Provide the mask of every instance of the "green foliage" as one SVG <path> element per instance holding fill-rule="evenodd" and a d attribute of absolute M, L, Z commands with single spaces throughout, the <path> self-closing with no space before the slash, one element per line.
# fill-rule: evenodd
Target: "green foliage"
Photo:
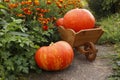
<path fill-rule="evenodd" d="M 112 66 L 113 72 L 113 74 L 107 79 L 110 80 L 119 80 L 120 78 L 120 43 L 119 43 L 115 45 L 115 49 L 118 54 L 114 54 L 113 58 L 112 56 L 113 60 L 113 66 L 112 64 L 113 68 Z"/>
<path fill-rule="evenodd" d="M 4 80 L 13 80 L 17 77 L 14 77 L 21 74 L 19 73 L 29 73 L 29 72 L 31 69 L 36 70 L 37 68 L 36 64 L 34 60 L 34 54 L 36 50 L 39 46 L 34 44 L 32 40 L 29 37 L 30 35 L 24 32 L 28 31 L 27 30 L 27 28 L 25 28 L 21 25 L 22 21 L 21 19 L 17 19 L 17 20 L 13 18 L 12 19 L 11 23 L 10 21 L 9 23 L 2 19 L 0 19 L 0 78 Z"/>
<path fill-rule="evenodd" d="M 97 16 L 98 17 L 106 16 L 107 15 L 118 12 L 120 11 L 120 1 L 118 0 L 88 0 L 89 6 L 91 9 L 92 11 L 93 9 L 93 11 Z"/>
<path fill-rule="evenodd" d="M 104 30 L 104 33 L 99 42 L 100 43 L 116 43 L 120 42 L 120 36 L 119 38 L 120 34 L 120 28 L 119 30 L 120 26 L 119 27 L 120 23 L 120 14 L 115 14 L 106 18 L 102 18 L 98 23 L 98 25 L 99 23 Z"/>

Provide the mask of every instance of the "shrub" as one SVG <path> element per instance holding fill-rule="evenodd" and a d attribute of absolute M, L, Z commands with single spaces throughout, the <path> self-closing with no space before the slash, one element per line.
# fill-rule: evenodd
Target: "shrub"
<path fill-rule="evenodd" d="M 120 26 L 119 27 L 120 23 L 120 14 L 116 14 L 112 15 L 106 18 L 102 18 L 98 23 L 98 25 L 99 23 L 104 30 L 104 33 L 100 40 L 100 43 L 116 43 L 120 42 L 120 36 L 119 38 L 120 34 L 119 31 L 120 33 L 120 28 L 119 30 Z"/>
<path fill-rule="evenodd" d="M 5 80 L 7 78 L 8 80 L 12 80 L 15 79 L 15 75 L 18 75 L 20 73 L 29 73 L 30 69 L 36 70 L 37 68 L 37 67 L 34 61 L 34 54 L 35 50 L 40 46 L 34 44 L 32 40 L 30 39 L 28 34 L 25 33 L 26 29 L 27 28 L 25 28 L 20 24 L 22 21 L 21 19 L 17 19 L 17 20 L 13 18 L 13 21 L 12 21 L 8 23 L 4 20 L 0 19 L 0 29 L 1 27 L 0 32 L 0 78 L 1 76 L 3 80 Z"/>
<path fill-rule="evenodd" d="M 120 1 L 118 0 L 88 0 L 89 6 L 91 9 L 92 11 L 93 9 L 93 13 L 94 11 L 96 15 L 100 17 L 104 16 L 115 13 L 120 11 Z"/>

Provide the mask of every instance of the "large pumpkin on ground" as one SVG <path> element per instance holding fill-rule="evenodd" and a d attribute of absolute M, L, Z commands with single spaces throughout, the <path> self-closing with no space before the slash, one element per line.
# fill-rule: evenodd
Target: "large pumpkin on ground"
<path fill-rule="evenodd" d="M 72 29 L 77 32 L 83 29 L 89 29 L 94 27 L 95 25 L 95 19 L 91 12 L 86 9 L 81 9 L 75 8 L 77 9 L 73 9 L 67 12 L 64 16 L 63 23 L 64 27 L 68 29 Z"/>
<path fill-rule="evenodd" d="M 43 69 L 45 70 L 52 71 L 61 70 L 67 68 L 71 63 L 73 59 L 74 55 L 73 49 L 72 48 L 67 42 L 63 41 L 58 41 L 58 42 L 51 44 L 53 45 L 48 46 L 44 46 L 40 48 L 36 51 L 35 58 L 35 60 L 38 66 Z"/>

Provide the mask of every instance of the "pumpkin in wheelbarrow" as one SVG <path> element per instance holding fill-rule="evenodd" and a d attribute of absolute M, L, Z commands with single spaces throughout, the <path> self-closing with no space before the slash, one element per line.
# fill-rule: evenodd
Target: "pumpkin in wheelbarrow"
<path fill-rule="evenodd" d="M 94 27 L 95 25 L 95 19 L 91 12 L 89 10 L 85 9 L 81 9 L 75 8 L 77 9 L 73 9 L 69 11 L 64 15 L 63 24 L 64 28 L 68 29 L 72 29 L 76 32 L 77 32 L 83 29 L 89 29 Z"/>
<path fill-rule="evenodd" d="M 55 43 L 54 43 L 49 46 L 44 46 L 40 48 L 36 51 L 35 58 L 35 60 L 37 64 L 40 68 L 45 70 L 50 71 L 62 70 L 68 67 L 71 63 L 74 57 L 74 53 L 72 48 L 67 42 L 63 41 L 59 41 Z"/>
<path fill-rule="evenodd" d="M 56 26 L 63 26 L 63 18 L 59 18 L 56 22 Z"/>

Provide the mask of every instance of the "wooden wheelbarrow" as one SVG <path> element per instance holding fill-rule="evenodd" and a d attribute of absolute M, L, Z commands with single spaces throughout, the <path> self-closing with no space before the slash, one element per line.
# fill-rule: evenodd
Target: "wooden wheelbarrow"
<path fill-rule="evenodd" d="M 96 26 L 96 27 L 92 29 L 81 30 L 78 32 L 73 31 L 75 30 L 70 29 L 66 29 L 62 26 L 60 26 L 59 25 L 58 30 L 62 39 L 63 40 L 67 42 L 74 48 L 81 53 L 84 54 L 89 61 L 93 61 L 97 58 L 96 57 L 98 51 L 95 46 L 94 44 L 96 43 L 103 33 L 104 31 L 103 32 L 102 28 Z"/>

